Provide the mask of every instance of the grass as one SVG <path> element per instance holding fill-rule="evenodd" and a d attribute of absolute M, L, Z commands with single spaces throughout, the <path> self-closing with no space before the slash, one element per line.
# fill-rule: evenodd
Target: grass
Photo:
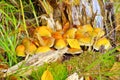
<path fill-rule="evenodd" d="M 1 42 L 0 47 L 3 48 L 6 53 L 5 53 L 7 58 L 6 59 L 5 61 L 4 59 L 5 63 L 7 60 L 7 62 L 9 65 L 10 66 L 14 65 L 14 64 L 18 63 L 15 51 L 15 49 L 17 45 L 19 40 L 17 38 L 18 34 L 17 30 L 18 32 L 18 22 L 14 15 L 14 13 L 18 11 L 19 10 L 15 9 L 15 7 L 11 5 L 6 3 L 4 1 L 0 2 L 1 7 L 0 12 L 2 14 L 1 17 L 2 17 L 0 25 L 0 37 L 1 35 L 0 40 L 0 44 Z M 5 6 L 6 7 L 3 7 L 3 3 Z M 12 32 L 15 31 L 15 33 Z"/>

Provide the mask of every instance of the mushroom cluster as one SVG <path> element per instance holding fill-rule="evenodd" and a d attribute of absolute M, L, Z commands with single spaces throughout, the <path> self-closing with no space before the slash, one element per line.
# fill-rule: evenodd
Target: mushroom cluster
<path fill-rule="evenodd" d="M 22 56 L 23 57 L 27 55 L 25 54 L 30 54 L 30 55 L 39 53 L 43 53 L 47 52 L 51 50 L 58 50 L 63 48 L 68 47 L 68 53 L 71 54 L 78 54 L 84 51 L 82 47 L 81 49 L 81 46 L 88 47 L 88 50 L 94 49 L 98 51 L 99 51 L 100 47 L 103 46 L 104 46 L 104 49 L 107 50 L 111 48 L 111 46 L 110 41 L 106 38 L 104 37 L 105 33 L 101 28 L 94 28 L 89 24 L 88 24 L 81 26 L 71 27 L 70 28 L 69 23 L 66 23 L 62 28 L 57 30 L 53 30 L 53 29 L 47 26 L 42 26 L 36 27 L 36 29 L 34 31 L 33 37 L 31 38 L 25 38 L 23 39 L 21 44 L 16 47 L 16 52 L 18 56 Z"/>

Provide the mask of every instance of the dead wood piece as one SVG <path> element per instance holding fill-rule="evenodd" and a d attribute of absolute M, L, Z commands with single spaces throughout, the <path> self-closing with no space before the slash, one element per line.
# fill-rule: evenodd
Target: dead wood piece
<path fill-rule="evenodd" d="M 24 64 L 25 67 L 30 66 L 28 67 L 32 66 L 30 67 L 34 66 L 32 67 L 36 66 L 40 66 L 44 64 L 45 63 L 53 62 L 57 61 L 57 59 L 67 52 L 68 48 L 65 48 L 60 50 L 54 51 L 53 50 L 46 53 L 38 53 L 27 59 L 26 61 L 24 60 L 20 62 L 14 66 L 8 69 L 4 76 L 5 77 L 13 74 L 17 72 L 17 70 L 21 69 L 20 70 L 20 71 L 25 69 L 26 68 L 22 67 Z M 28 71 L 30 71 L 29 68 Z M 26 70 L 25 72 L 27 72 Z"/>

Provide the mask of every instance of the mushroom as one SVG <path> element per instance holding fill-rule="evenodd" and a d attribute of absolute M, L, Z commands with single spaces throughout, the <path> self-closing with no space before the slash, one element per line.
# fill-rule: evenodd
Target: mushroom
<path fill-rule="evenodd" d="M 101 28 L 94 28 L 93 32 L 93 36 L 97 38 L 97 39 L 105 35 L 104 29 L 103 31 Z"/>
<path fill-rule="evenodd" d="M 78 29 L 82 31 L 81 32 L 85 33 L 86 32 L 92 32 L 93 31 L 93 27 L 89 24 L 85 24 L 87 25 L 79 26 Z"/>
<path fill-rule="evenodd" d="M 32 54 L 30 55 L 34 54 L 37 48 L 36 45 L 31 42 L 29 44 L 25 46 L 25 50 L 26 54 Z"/>
<path fill-rule="evenodd" d="M 25 57 L 25 46 L 21 44 L 22 45 L 18 45 L 16 48 L 16 55 L 18 56 Z"/>
<path fill-rule="evenodd" d="M 93 46 L 93 48 L 96 50 L 98 50 L 102 47 L 100 46 L 104 46 L 104 49 L 107 50 L 111 48 L 111 46 L 110 42 L 107 38 L 103 37 L 103 38 L 98 39 Z"/>
<path fill-rule="evenodd" d="M 81 49 L 73 48 L 69 48 L 68 50 L 68 54 L 79 54 L 83 52 L 84 51 L 80 48 Z"/>
<path fill-rule="evenodd" d="M 55 43 L 54 48 L 59 49 L 65 48 L 67 45 L 64 39 L 59 39 L 55 41 Z"/>
<path fill-rule="evenodd" d="M 94 40 L 93 39 L 93 38 L 89 36 L 86 36 L 79 38 L 78 41 L 81 46 L 89 46 L 93 45 Z"/>
<path fill-rule="evenodd" d="M 94 38 L 90 36 L 84 36 L 80 38 L 79 37 L 78 41 L 81 46 L 86 46 L 84 47 L 88 46 L 89 47 L 88 50 L 90 51 L 91 50 L 91 46 L 92 46 L 94 42 Z"/>
<path fill-rule="evenodd" d="M 38 34 L 41 36 L 44 36 L 51 37 L 51 34 L 52 30 L 46 26 L 40 26 L 42 27 L 37 27 L 34 32 L 35 37 L 37 33 Z"/>
<path fill-rule="evenodd" d="M 47 46 L 52 47 L 54 44 L 55 39 L 52 37 L 47 37 L 43 36 L 42 38 L 44 43 L 44 46 Z"/>
<path fill-rule="evenodd" d="M 67 32 L 63 34 L 64 39 L 65 38 L 69 38 L 71 39 L 75 38 L 75 32 L 78 30 L 75 28 L 70 28 L 70 29 L 66 31 Z"/>
<path fill-rule="evenodd" d="M 51 50 L 50 47 L 46 46 L 40 46 L 40 48 L 39 46 L 35 52 L 36 54 L 39 53 L 43 53 L 47 52 Z"/>
<path fill-rule="evenodd" d="M 80 49 L 81 48 L 79 43 L 77 39 L 67 39 L 67 43 L 69 44 L 70 48 Z"/>
<path fill-rule="evenodd" d="M 52 33 L 52 37 L 56 39 L 62 39 L 63 37 L 62 36 L 62 32 L 58 31 Z"/>
<path fill-rule="evenodd" d="M 25 52 L 28 54 L 34 54 L 34 53 L 37 48 L 35 44 L 31 42 L 28 38 L 24 38 L 22 42 L 22 43 L 25 47 Z"/>
<path fill-rule="evenodd" d="M 25 37 L 22 41 L 22 44 L 25 46 L 29 45 L 30 41 L 30 39 L 26 38 Z"/>
<path fill-rule="evenodd" d="M 75 39 L 80 39 L 80 38 L 85 36 L 83 32 L 82 33 L 81 29 L 78 29 L 75 34 Z"/>

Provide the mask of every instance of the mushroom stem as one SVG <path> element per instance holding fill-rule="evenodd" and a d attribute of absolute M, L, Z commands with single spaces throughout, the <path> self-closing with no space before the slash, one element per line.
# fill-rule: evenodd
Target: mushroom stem
<path fill-rule="evenodd" d="M 91 51 L 91 48 L 93 47 L 89 46 L 88 47 L 88 51 Z"/>

